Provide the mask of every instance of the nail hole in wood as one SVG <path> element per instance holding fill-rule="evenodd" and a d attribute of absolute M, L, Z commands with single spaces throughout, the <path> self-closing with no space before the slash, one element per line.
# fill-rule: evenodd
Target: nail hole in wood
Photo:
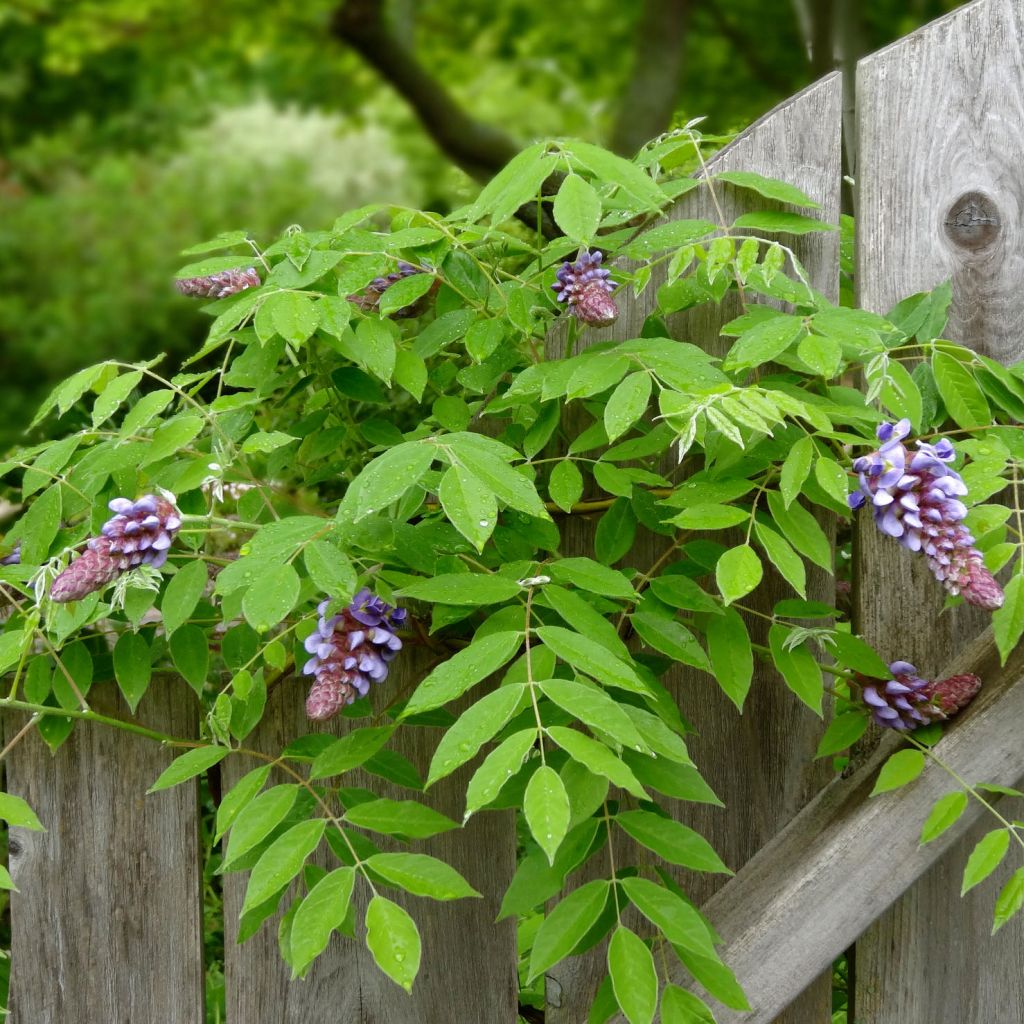
<path fill-rule="evenodd" d="M 969 250 L 977 250 L 984 249 L 995 241 L 1001 231 L 1001 221 L 997 207 L 991 198 L 979 192 L 967 192 L 954 202 L 947 214 L 944 223 L 945 232 L 954 245 Z"/>

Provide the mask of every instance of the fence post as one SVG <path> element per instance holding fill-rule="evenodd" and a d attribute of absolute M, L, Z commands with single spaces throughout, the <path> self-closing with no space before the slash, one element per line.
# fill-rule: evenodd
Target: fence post
<path fill-rule="evenodd" d="M 951 279 L 953 296 L 946 335 L 1004 363 L 1024 356 L 1021 320 L 1024 268 L 1021 255 L 1024 190 L 1024 73 L 1021 62 L 1024 28 L 1019 0 L 977 0 L 860 62 L 858 74 L 858 286 L 861 306 L 882 314 L 903 297 Z M 1008 865 L 961 900 L 960 877 L 969 852 L 990 825 L 982 821 L 856 943 L 854 1020 L 859 1024 L 923 1024 L 1010 1021 L 1024 1004 L 1024 919 L 1018 917 L 990 938 L 993 899 L 1013 868 Z M 923 563 L 875 532 L 867 516 L 860 525 L 855 606 L 859 631 L 887 657 L 910 660 L 925 674 L 936 671 L 984 628 L 988 617 L 965 606 L 940 615 L 944 597 Z"/>
<path fill-rule="evenodd" d="M 6 760 L 8 791 L 28 801 L 48 831 L 10 830 L 10 869 L 18 890 L 11 899 L 12 949 L 11 1020 L 17 1024 L 96 1024 L 101 1021 L 159 1024 L 203 1021 L 203 942 L 196 783 L 148 796 L 144 793 L 175 755 L 149 739 L 91 723 L 80 723 L 54 756 L 35 730 L 18 743 Z M 138 723 L 183 739 L 196 734 L 195 697 L 182 680 L 157 675 L 138 709 Z M 89 704 L 96 711 L 126 720 L 132 715 L 112 682 L 90 689 Z M 24 716 L 7 713 L 3 724 L 8 740 L 24 725 Z"/>
<path fill-rule="evenodd" d="M 673 672 L 669 684 L 682 709 L 700 733 L 688 741 L 695 762 L 726 806 L 671 802 L 674 815 L 707 837 L 732 869 L 738 869 L 772 838 L 828 779 L 828 767 L 811 763 L 823 724 L 787 690 L 773 668 L 759 667 L 742 717 L 709 676 L 681 667 Z M 838 224 L 840 199 L 842 88 L 839 74 L 818 81 L 770 112 L 709 161 L 709 171 L 743 170 L 787 180 L 821 203 L 820 216 L 829 223 Z M 598 984 L 606 973 L 604 943 L 594 951 L 558 964 L 547 976 L 547 1024 L 584 1024 Z M 838 300 L 839 242 L 837 232 L 781 240 L 794 248 L 816 288 L 834 300 Z M 720 353 L 724 347 L 718 328 L 741 312 L 738 300 L 730 296 L 719 306 L 704 306 L 669 318 L 670 335 Z M 662 280 L 657 275 L 637 300 L 624 290 L 619 297 L 621 316 L 614 329 L 592 336 L 595 341 L 639 336 L 646 318 L 654 311 L 654 296 Z M 831 979 L 826 972 L 778 1020 L 780 1024 L 825 1024 L 831 1017 Z M 718 182 L 714 189 L 727 224 L 740 213 L 773 205 Z M 668 218 L 705 218 L 719 222 L 719 212 L 705 188 L 688 194 L 669 211 Z M 666 538 L 642 532 L 625 563 L 642 567 L 651 566 L 666 547 Z M 678 872 L 680 882 L 694 901 L 704 903 L 721 883 L 717 877 Z M 779 598 L 793 594 L 773 573 L 749 600 L 769 611 Z M 833 578 L 814 570 L 809 573 L 809 597 L 833 603 Z M 593 527 L 585 523 L 566 538 L 565 553 L 589 553 Z M 572 878 L 573 885 L 588 881 L 587 867 Z M 589 870 L 606 871 L 602 861 Z"/>
<path fill-rule="evenodd" d="M 485 898 L 440 903 L 389 890 L 387 895 L 408 908 L 418 925 L 423 945 L 423 963 L 410 996 L 378 970 L 364 942 L 365 886 L 357 887 L 354 940 L 335 937 L 304 980 L 289 981 L 290 971 L 278 952 L 277 914 L 241 946 L 235 942 L 247 873 L 230 874 L 224 879 L 225 955 L 228 1024 L 252 1024 L 263 1020 L 277 1024 L 309 1024 L 329 1019 L 364 1024 L 414 1024 L 450 1020 L 510 1024 L 515 1020 L 517 1003 L 516 940 L 513 920 L 494 924 L 501 898 L 515 868 L 515 827 L 510 812 L 491 812 L 476 815 L 467 826 L 414 844 L 411 849 L 443 859 L 462 873 Z M 304 716 L 305 684 L 295 678 L 286 679 L 271 692 L 263 720 L 245 741 L 247 747 L 276 755 L 292 740 L 318 728 Z M 404 726 L 395 735 L 389 747 L 409 758 L 424 778 L 440 729 Z M 430 789 L 432 806 L 460 822 L 463 814 L 465 785 L 472 770 L 468 766 Z M 397 694 L 424 675 L 431 663 L 424 648 L 409 646 L 393 664 L 386 688 Z M 345 776 L 346 786 L 364 786 L 383 798 L 411 799 L 412 793 L 384 780 L 355 771 Z M 254 765 L 232 757 L 223 764 L 225 790 Z M 349 721 L 340 717 L 321 727 L 340 736 Z M 287 894 L 279 909 L 282 914 L 291 902 Z M 323 849 L 319 859 L 326 865 L 331 858 Z M 272 777 L 269 785 L 293 780 Z M 396 847 L 381 840 L 383 848 Z"/>

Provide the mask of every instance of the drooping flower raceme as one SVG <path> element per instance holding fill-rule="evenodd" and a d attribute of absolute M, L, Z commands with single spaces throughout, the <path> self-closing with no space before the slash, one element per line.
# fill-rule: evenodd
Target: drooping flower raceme
<path fill-rule="evenodd" d="M 317 629 L 305 640 L 305 649 L 312 655 L 303 668 L 303 673 L 316 677 L 306 700 L 307 716 L 314 720 L 326 720 L 368 692 L 371 682 L 381 683 L 388 675 L 388 665 L 402 648 L 402 641 L 394 634 L 405 622 L 407 610 L 389 605 L 366 588 L 356 594 L 351 603 L 337 614 L 326 618 L 330 600 L 320 602 Z"/>
<path fill-rule="evenodd" d="M 60 603 L 79 600 L 103 587 L 125 572 L 144 564 L 159 568 L 166 560 L 168 551 L 182 522 L 181 515 L 172 501 L 162 496 L 146 495 L 135 501 L 120 497 L 110 501 L 108 507 L 116 514 L 103 525 L 100 536 L 89 539 L 85 552 L 54 580 L 50 592 L 51 600 Z"/>
<path fill-rule="evenodd" d="M 231 269 L 204 276 L 175 280 L 175 286 L 180 293 L 187 296 L 210 298 L 223 298 L 247 289 L 261 286 L 261 281 L 255 267 Z"/>
<path fill-rule="evenodd" d="M 888 666 L 894 678 L 884 682 L 862 680 L 862 697 L 875 723 L 881 726 L 903 731 L 912 730 L 935 721 L 947 719 L 965 707 L 979 691 L 982 685 L 979 677 L 971 674 L 957 675 L 941 681 L 929 681 L 918 676 L 916 668 L 907 661 L 895 661 Z"/>
<path fill-rule="evenodd" d="M 611 272 L 601 266 L 603 255 L 600 251 L 581 250 L 575 262 L 566 261 L 556 273 L 557 280 L 552 286 L 558 301 L 567 304 L 569 311 L 582 322 L 594 326 L 607 326 L 615 322 L 620 312 L 610 294 L 617 285 L 610 277 Z"/>
<path fill-rule="evenodd" d="M 910 421 L 905 419 L 895 423 L 882 423 L 876 432 L 881 444 L 877 450 L 854 461 L 853 468 L 859 474 L 860 488 L 849 496 L 849 505 L 854 510 L 870 503 L 877 527 L 912 551 L 923 551 L 932 572 L 951 595 L 961 594 L 968 603 L 990 611 L 1001 607 L 1004 597 L 1001 587 L 985 566 L 981 554 L 974 546 L 974 538 L 963 522 L 968 510 L 961 499 L 968 493 L 962 478 L 949 465 L 955 458 L 954 446 L 945 438 L 933 443 L 917 441 L 917 452 L 910 452 L 903 443 L 910 431 Z"/>

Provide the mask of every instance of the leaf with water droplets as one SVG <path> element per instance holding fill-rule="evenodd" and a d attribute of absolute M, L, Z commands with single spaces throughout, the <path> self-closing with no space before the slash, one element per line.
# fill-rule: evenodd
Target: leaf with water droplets
<path fill-rule="evenodd" d="M 393 902 L 380 895 L 373 895 L 366 910 L 366 939 L 367 945 L 377 964 L 384 973 L 409 993 L 419 969 L 421 954 L 421 945 L 419 933 L 414 921 L 406 911 Z"/>
<path fill-rule="evenodd" d="M 493 531 L 497 520 L 497 502 L 494 492 L 462 465 L 456 464 L 449 468 L 441 479 L 438 494 L 443 510 L 451 523 L 478 551 L 482 551 Z"/>
<path fill-rule="evenodd" d="M 524 795 L 524 813 L 532 834 L 547 856 L 549 863 L 553 863 L 555 855 L 567 831 L 570 817 L 570 805 L 564 785 L 558 773 L 550 766 L 542 765 L 531 777 Z"/>

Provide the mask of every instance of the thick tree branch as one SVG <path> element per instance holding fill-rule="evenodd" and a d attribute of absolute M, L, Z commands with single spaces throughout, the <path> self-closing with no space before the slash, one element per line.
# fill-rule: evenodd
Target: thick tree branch
<path fill-rule="evenodd" d="M 646 0 L 639 26 L 633 72 L 625 91 L 609 141 L 609 148 L 623 155 L 632 155 L 646 142 L 663 132 L 669 125 L 674 112 L 684 66 L 691 7 L 691 0 Z"/>
<path fill-rule="evenodd" d="M 347 0 L 334 13 L 331 24 L 332 35 L 350 46 L 385 78 L 388 82 L 413 108 L 425 129 L 444 153 L 458 166 L 475 179 L 487 181 L 519 151 L 517 142 L 499 130 L 472 118 L 443 86 L 419 62 L 410 48 L 398 38 L 386 22 L 382 0 Z"/>

